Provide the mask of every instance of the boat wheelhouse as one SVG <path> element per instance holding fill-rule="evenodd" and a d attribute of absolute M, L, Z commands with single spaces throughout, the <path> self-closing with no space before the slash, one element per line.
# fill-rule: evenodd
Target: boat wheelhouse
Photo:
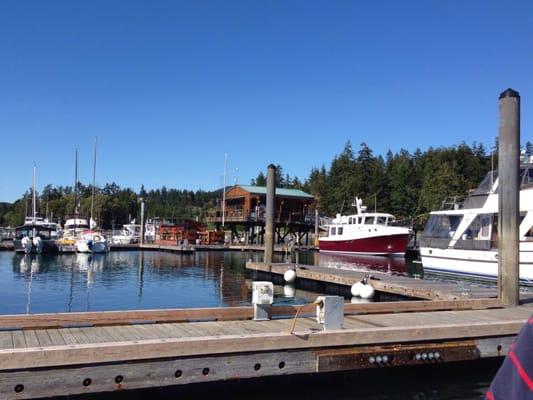
<path fill-rule="evenodd" d="M 343 216 L 339 214 L 326 226 L 327 232 L 327 236 L 319 237 L 319 247 L 321 252 L 328 252 L 354 254 L 379 255 L 404 255 L 409 241 L 410 231 L 407 227 L 393 226 L 395 219 L 393 215 L 386 213 L 366 213 L 366 207 L 362 205 L 362 200 L 356 197 L 355 201 L 353 205 L 357 208 L 357 214 Z"/>
<path fill-rule="evenodd" d="M 497 173 L 491 170 L 484 178 L 478 188 L 464 200 L 454 199 L 442 203 L 441 210 L 431 212 L 420 242 L 421 259 L 425 271 L 464 276 L 486 280 L 496 280 L 498 275 L 498 199 L 499 183 Z M 533 162 L 520 166 L 520 192 L 519 196 L 520 212 L 519 241 L 520 279 L 522 284 L 533 284 Z"/>

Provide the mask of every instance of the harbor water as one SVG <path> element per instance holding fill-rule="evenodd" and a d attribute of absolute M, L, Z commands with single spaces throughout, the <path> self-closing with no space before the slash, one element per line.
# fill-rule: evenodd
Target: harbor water
<path fill-rule="evenodd" d="M 4 314 L 174 308 L 223 307 L 250 305 L 252 279 L 246 275 L 244 267 L 247 260 L 261 261 L 262 253 L 209 251 L 185 255 L 151 251 L 118 251 L 105 254 L 21 255 L 10 252 L 0 252 L 0 313 Z M 223 389 L 229 397 L 237 399 L 323 399 L 475 399 L 482 398 L 498 366 L 498 362 L 473 363 L 416 368 L 386 369 L 373 371 L 267 379 L 236 384 L 230 382 L 205 385 L 132 391 L 86 397 L 95 399 L 114 398 L 133 399 L 151 397 L 164 399 L 200 397 L 207 398 Z M 291 255 L 275 254 L 275 261 L 297 261 L 303 264 L 316 264 L 333 268 L 351 268 L 422 277 L 421 264 L 406 261 L 402 258 L 329 256 L 303 252 Z M 319 293 L 280 285 L 275 287 L 275 304 L 303 304 L 314 300 Z"/>

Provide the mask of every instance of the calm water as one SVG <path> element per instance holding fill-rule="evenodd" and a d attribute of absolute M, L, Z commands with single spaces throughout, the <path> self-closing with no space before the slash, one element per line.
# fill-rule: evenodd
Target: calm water
<path fill-rule="evenodd" d="M 248 259 L 259 261 L 263 255 L 243 252 L 200 252 L 190 255 L 178 255 L 167 253 L 130 251 L 96 255 L 27 256 L 0 251 L 0 313 L 9 314 L 48 312 L 229 306 L 249 305 L 251 297 L 251 280 L 245 276 L 244 265 Z M 345 399 L 481 399 L 497 368 L 499 363 L 472 363 L 430 368 L 408 368 L 317 376 L 306 376 L 208 385 L 159 389 L 92 396 L 88 398 L 99 400 L 109 398 L 138 399 L 149 397 L 161 399 L 180 398 L 206 398 L 223 390 L 229 398 L 248 400 L 252 391 L 255 399 Z M 317 264 L 334 268 L 367 269 L 413 276 L 422 276 L 421 264 L 407 262 L 402 258 L 363 257 L 320 255 L 313 253 L 301 253 L 291 259 L 304 264 Z M 299 304 L 314 300 L 318 293 L 280 286 L 275 287 L 275 303 Z M 277 261 L 285 261 L 285 255 L 276 255 Z"/>

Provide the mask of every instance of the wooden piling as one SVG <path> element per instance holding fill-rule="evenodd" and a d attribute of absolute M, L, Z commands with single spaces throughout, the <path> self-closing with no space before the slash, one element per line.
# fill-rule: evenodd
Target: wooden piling
<path fill-rule="evenodd" d="M 267 178 L 267 185 L 266 208 L 265 241 L 264 262 L 268 264 L 272 263 L 272 259 L 274 248 L 275 224 L 274 219 L 275 197 L 276 175 L 276 167 L 272 164 L 268 165 Z"/>
<path fill-rule="evenodd" d="M 520 126 L 520 94 L 510 88 L 500 94 L 499 103 L 500 120 L 499 125 L 499 159 L 498 163 L 499 199 L 499 211 L 498 224 L 499 228 L 498 285 L 498 294 L 503 306 L 514 306 L 519 304 L 519 184 L 519 148 Z"/>

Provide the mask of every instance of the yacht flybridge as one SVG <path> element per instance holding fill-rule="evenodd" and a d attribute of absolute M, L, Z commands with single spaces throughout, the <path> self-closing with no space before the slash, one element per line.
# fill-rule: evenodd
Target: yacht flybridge
<path fill-rule="evenodd" d="M 386 213 L 366 213 L 366 206 L 362 206 L 362 200 L 356 197 L 353 205 L 357 210 L 357 214 L 343 216 L 339 214 L 326 226 L 327 232 L 327 236 L 319 237 L 319 247 L 321 252 L 329 252 L 353 254 L 382 255 L 405 254 L 408 243 L 410 232 L 409 228 L 391 225 L 394 221 L 394 216 Z"/>
<path fill-rule="evenodd" d="M 451 274 L 491 280 L 496 279 L 498 274 L 498 201 L 499 181 L 496 171 L 491 171 L 485 177 L 477 189 L 463 201 L 444 202 L 441 211 L 432 211 L 421 238 L 420 250 L 424 269 L 431 272 Z M 520 192 L 519 196 L 520 210 L 519 244 L 520 276 L 521 283 L 533 284 L 533 163 L 529 162 L 520 166 Z"/>

